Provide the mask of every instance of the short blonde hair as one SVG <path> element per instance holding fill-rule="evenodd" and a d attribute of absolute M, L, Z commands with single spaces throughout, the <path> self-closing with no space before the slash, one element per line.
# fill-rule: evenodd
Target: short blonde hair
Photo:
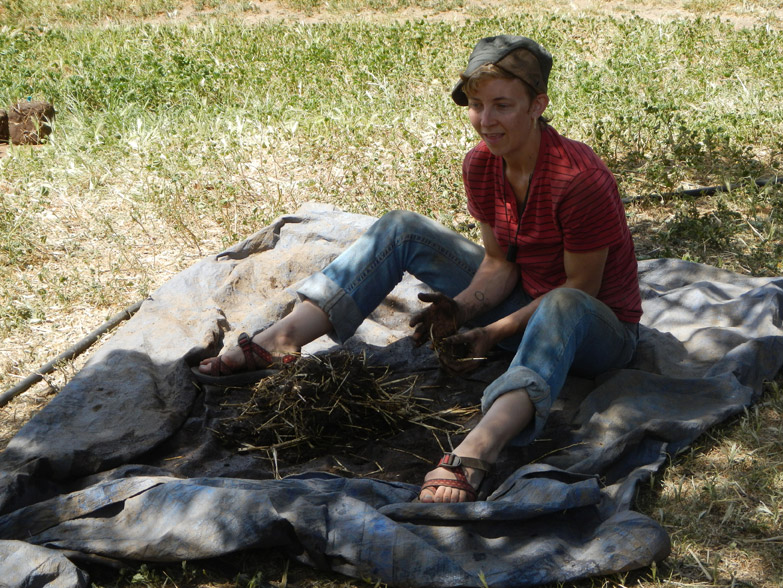
<path fill-rule="evenodd" d="M 522 83 L 526 90 L 531 101 L 539 94 L 528 84 L 521 79 L 502 68 L 494 64 L 485 64 L 480 67 L 470 76 L 463 80 L 463 92 L 468 96 L 476 91 L 479 84 L 488 79 L 517 79 Z"/>

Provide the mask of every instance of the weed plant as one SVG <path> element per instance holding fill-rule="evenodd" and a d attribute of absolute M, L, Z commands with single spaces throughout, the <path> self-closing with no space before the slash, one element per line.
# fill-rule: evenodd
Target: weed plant
<path fill-rule="evenodd" d="M 758 187 L 749 180 L 780 174 L 783 163 L 783 45 L 773 2 L 692 2 L 683 8 L 700 16 L 666 21 L 551 10 L 524 1 L 499 3 L 493 8 L 456 0 L 383 3 L 288 0 L 288 8 L 332 16 L 314 25 L 283 19 L 245 22 L 264 9 L 259 3 L 161 0 L 44 1 L 0 0 L 0 108 L 28 98 L 50 100 L 57 109 L 55 130 L 48 144 L 39 148 L 10 146 L 0 161 L 0 383 L 6 389 L 119 310 L 144 297 L 179 270 L 238 241 L 307 201 L 325 202 L 350 211 L 377 216 L 397 207 L 415 210 L 476 238 L 476 228 L 465 212 L 459 162 L 476 140 L 463 111 L 450 102 L 449 91 L 478 37 L 516 31 L 540 40 L 555 56 L 548 113 L 559 132 L 590 144 L 614 171 L 624 196 L 636 198 L 626 207 L 640 258 L 678 257 L 755 275 L 779 275 L 783 270 L 781 236 L 783 185 Z M 693 512 L 663 489 L 648 500 L 649 511 L 675 512 L 670 527 L 676 539 L 672 574 L 684 585 L 706 585 L 693 556 L 716 567 L 712 578 L 743 577 L 715 559 L 715 533 L 685 524 Z M 717 513 L 725 530 L 740 513 L 780 545 L 781 479 L 779 473 L 756 482 L 767 512 L 749 498 L 728 514 L 717 506 L 699 519 L 707 522 Z M 771 440 L 762 452 L 738 441 L 747 427 L 779 427 L 773 416 L 763 414 L 717 434 L 717 447 L 736 445 L 751 467 L 776 464 Z M 349 19 L 354 10 L 420 10 L 429 15 L 465 7 L 466 19 Z M 685 198 L 671 193 L 683 188 L 744 182 L 748 185 L 713 197 Z M 667 473 L 703 486 L 716 475 L 686 462 Z M 723 10 L 736 15 L 770 14 L 766 24 L 742 28 L 715 16 Z M 756 578 L 781 578 L 779 563 L 750 572 Z M 750 538 L 724 557 L 741 558 Z M 642 586 L 664 585 L 648 574 Z M 727 500 L 715 484 L 717 501 Z M 779 393 L 769 401 L 780 409 Z M 193 18 L 177 18 L 190 9 Z"/>

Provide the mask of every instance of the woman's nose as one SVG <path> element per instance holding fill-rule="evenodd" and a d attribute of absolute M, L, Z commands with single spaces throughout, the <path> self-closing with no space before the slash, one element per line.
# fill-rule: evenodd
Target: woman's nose
<path fill-rule="evenodd" d="M 494 109 L 490 108 L 483 108 L 481 115 L 481 120 L 482 126 L 486 127 L 491 126 L 494 121 Z"/>

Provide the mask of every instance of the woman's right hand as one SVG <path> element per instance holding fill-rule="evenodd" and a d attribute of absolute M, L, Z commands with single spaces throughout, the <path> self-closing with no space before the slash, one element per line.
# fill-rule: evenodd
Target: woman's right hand
<path fill-rule="evenodd" d="M 415 345 L 419 346 L 432 339 L 437 340 L 447 337 L 456 333 L 460 325 L 460 311 L 458 303 L 451 298 L 439 292 L 432 293 L 419 293 L 418 299 L 429 304 L 425 309 L 413 315 L 409 323 L 410 327 L 416 327 L 412 336 Z"/>
<path fill-rule="evenodd" d="M 442 348 L 438 354 L 438 358 L 441 364 L 449 370 L 458 373 L 465 373 L 476 369 L 484 362 L 495 343 L 487 327 L 477 327 L 445 338 L 440 343 Z"/>

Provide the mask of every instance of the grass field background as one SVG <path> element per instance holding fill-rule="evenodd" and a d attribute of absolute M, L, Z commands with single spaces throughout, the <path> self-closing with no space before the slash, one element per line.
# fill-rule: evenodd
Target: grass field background
<path fill-rule="evenodd" d="M 774 276 L 783 273 L 783 185 L 757 186 L 750 180 L 775 177 L 783 165 L 782 5 L 778 2 L 553 2 L 544 7 L 531 2 L 403 1 L 180 2 L 173 0 L 68 2 L 0 0 L 0 108 L 28 98 L 49 100 L 58 109 L 54 134 L 44 147 L 7 147 L 0 158 L 0 387 L 9 388 L 117 312 L 143 298 L 177 272 L 243 238 L 310 200 L 376 216 L 397 207 L 419 211 L 475 238 L 461 189 L 460 160 L 476 140 L 463 111 L 451 102 L 448 93 L 477 38 L 504 32 L 524 34 L 542 42 L 555 56 L 548 113 L 559 132 L 590 144 L 614 171 L 624 197 L 638 197 L 626 206 L 640 258 L 680 257 L 752 275 Z M 627 578 L 591 581 L 588 585 L 780 586 L 783 582 L 783 429 L 779 383 L 772 382 L 760 403 L 680 457 L 640 497 L 640 507 L 663 523 L 674 539 L 674 553 L 664 567 Z M 125 584 L 228 585 L 296 578 L 297 585 L 329 585 L 342 579 L 316 577 L 271 555 L 233 560 L 231 573 L 193 564 L 161 569 L 144 568 L 100 579 L 106 585 Z M 6 440 L 78 370 L 87 356 L 61 366 L 43 382 L 2 409 L 2 437 Z M 681 188 L 745 183 L 731 192 L 697 199 L 668 194 Z"/>

